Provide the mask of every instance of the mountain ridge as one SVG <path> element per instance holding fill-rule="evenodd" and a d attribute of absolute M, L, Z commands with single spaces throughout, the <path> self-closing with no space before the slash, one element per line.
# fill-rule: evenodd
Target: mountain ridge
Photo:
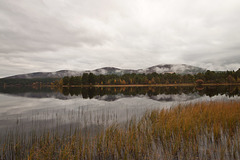
<path fill-rule="evenodd" d="M 122 69 L 114 67 L 105 67 L 99 68 L 92 70 L 79 71 L 69 70 L 61 70 L 54 72 L 36 72 L 25 74 L 21 74 L 10 76 L 4 78 L 15 79 L 25 79 L 44 78 L 61 78 L 65 76 L 80 76 L 84 73 L 92 73 L 96 75 L 100 75 L 101 74 L 105 75 L 114 74 L 119 75 L 135 73 L 136 74 L 141 74 L 145 73 L 146 74 L 150 74 L 155 72 L 159 74 L 160 73 L 164 74 L 167 73 L 186 74 L 195 74 L 206 71 L 207 70 L 199 67 L 183 64 L 161 64 L 142 69 L 135 69 L 137 70 L 131 69 Z"/>

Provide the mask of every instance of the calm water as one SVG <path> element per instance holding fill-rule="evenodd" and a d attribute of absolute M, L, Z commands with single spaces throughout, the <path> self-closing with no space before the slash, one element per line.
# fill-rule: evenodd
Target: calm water
<path fill-rule="evenodd" d="M 5 134 L 7 130 L 15 129 L 20 127 L 24 130 L 38 129 L 58 127 L 63 128 L 71 126 L 85 127 L 90 126 L 106 126 L 114 122 L 123 122 L 128 121 L 133 117 L 139 118 L 147 111 L 157 109 L 173 107 L 179 104 L 193 103 L 202 101 L 219 100 L 232 100 L 240 98 L 240 86 L 232 86 L 210 87 L 193 88 L 195 87 L 157 87 L 123 88 L 65 88 L 59 91 L 49 88 L 12 88 L 0 88 L 0 130 L 1 134 Z"/>

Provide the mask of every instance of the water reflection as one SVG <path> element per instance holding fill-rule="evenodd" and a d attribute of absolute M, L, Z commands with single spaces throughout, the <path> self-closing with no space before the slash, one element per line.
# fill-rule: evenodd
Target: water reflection
<path fill-rule="evenodd" d="M 53 98 L 65 100 L 70 99 L 76 98 L 91 99 L 95 99 L 107 101 L 114 101 L 122 98 L 133 97 L 141 97 L 145 96 L 153 100 L 162 101 L 184 101 L 193 99 L 205 96 L 211 97 L 219 95 L 224 95 L 228 97 L 240 96 L 240 86 L 209 86 L 201 87 L 123 87 L 113 88 L 115 87 L 107 88 L 94 88 L 96 87 L 88 88 L 63 88 L 59 89 L 47 88 L 33 88 L 29 87 L 25 88 L 14 87 L 8 88 L 0 88 L 0 92 L 5 94 L 25 97 L 36 98 Z"/>
<path fill-rule="evenodd" d="M 101 128 L 114 122 L 124 122 L 129 120 L 134 116 L 139 118 L 147 111 L 155 109 L 167 108 L 178 105 L 180 103 L 192 103 L 213 100 L 220 100 L 239 99 L 240 95 L 240 86 L 208 86 L 204 87 L 141 87 L 109 88 L 65 88 L 61 89 L 45 88 L 19 88 L 15 87 L 9 88 L 0 88 L 0 134 L 5 134 L 6 128 L 19 128 L 21 125 L 23 131 L 32 129 L 41 130 L 44 128 L 49 128 L 58 127 L 59 129 L 66 128 L 72 125 L 83 128 L 91 126 L 97 126 Z"/>
<path fill-rule="evenodd" d="M 225 95 L 229 97 L 232 97 L 236 95 L 240 96 L 240 87 L 238 86 L 208 86 L 204 87 L 137 87 L 109 88 L 64 88 L 62 89 L 62 93 L 67 96 L 70 95 L 72 96 L 77 95 L 82 95 L 83 98 L 93 98 L 98 95 L 100 96 L 109 95 L 116 95 L 121 94 L 127 96 L 129 96 L 146 95 L 150 97 L 158 95 L 163 95 L 161 94 L 170 95 L 174 94 L 176 95 L 187 94 L 191 94 L 196 93 L 200 95 L 201 96 L 205 95 L 211 97 L 212 97 L 219 94 L 222 95 L 226 94 Z"/>

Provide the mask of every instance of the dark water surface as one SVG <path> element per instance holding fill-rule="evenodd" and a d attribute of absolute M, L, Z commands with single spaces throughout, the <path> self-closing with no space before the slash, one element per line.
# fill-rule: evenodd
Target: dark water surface
<path fill-rule="evenodd" d="M 106 126 L 115 122 L 123 122 L 128 121 L 133 117 L 140 118 L 145 113 L 154 109 L 170 108 L 179 104 L 194 103 L 203 101 L 220 100 L 231 100 L 240 99 L 240 86 L 209 86 L 205 87 L 144 87 L 122 88 L 64 88 L 59 90 L 48 88 L 19 88 L 15 87 L 9 88 L 0 88 L 0 133 L 4 135 L 7 130 L 19 128 L 20 127 L 24 130 L 30 130 L 33 128 L 37 129 L 57 127 L 65 127 L 71 125 L 80 127 L 95 126 Z"/>

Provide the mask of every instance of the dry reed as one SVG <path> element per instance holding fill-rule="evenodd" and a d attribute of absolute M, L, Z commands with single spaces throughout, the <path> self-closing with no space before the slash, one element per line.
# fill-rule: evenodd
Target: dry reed
<path fill-rule="evenodd" d="M 45 132 L 40 137 L 33 133 L 27 137 L 18 133 L 10 134 L 3 139 L 0 148 L 0 159 L 99 159 L 160 159 L 225 159 L 240 159 L 240 101 L 231 101 L 225 102 L 223 101 L 203 102 L 176 107 L 169 109 L 157 110 L 148 112 L 138 121 L 134 119 L 126 124 L 114 124 L 107 128 L 102 130 L 93 137 L 88 133 L 83 134 L 79 129 L 71 133 L 67 132 L 61 135 L 56 132 Z"/>

